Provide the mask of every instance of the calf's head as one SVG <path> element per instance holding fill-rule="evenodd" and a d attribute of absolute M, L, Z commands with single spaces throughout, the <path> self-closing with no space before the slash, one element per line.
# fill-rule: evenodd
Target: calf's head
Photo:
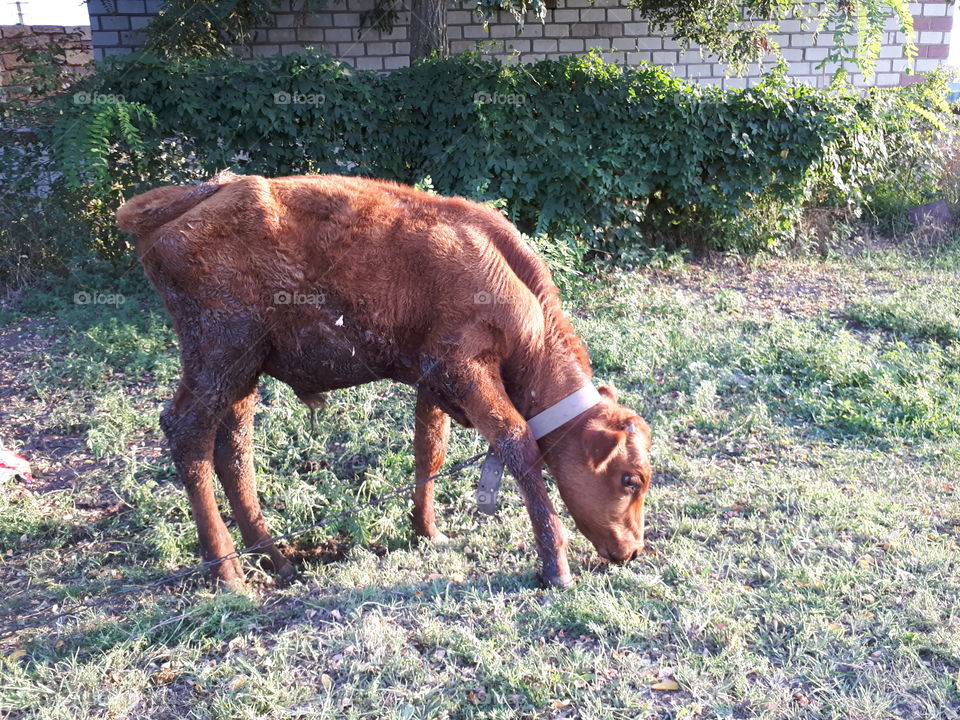
<path fill-rule="evenodd" d="M 579 531 L 589 539 L 601 556 L 615 562 L 631 560 L 644 546 L 644 501 L 649 488 L 652 472 L 650 459 L 651 441 L 649 426 L 637 413 L 618 404 L 614 393 L 609 387 L 599 387 L 603 400 L 574 421 L 572 427 L 558 429 L 554 438 L 548 436 L 543 458 L 556 479 L 561 496 Z"/>

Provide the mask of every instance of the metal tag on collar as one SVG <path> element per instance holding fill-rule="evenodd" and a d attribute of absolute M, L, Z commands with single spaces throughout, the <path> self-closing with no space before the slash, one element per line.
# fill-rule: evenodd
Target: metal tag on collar
<path fill-rule="evenodd" d="M 476 495 L 477 506 L 479 511 L 489 515 L 494 515 L 497 510 L 497 498 L 501 486 L 504 470 L 504 465 L 496 456 L 491 447 L 482 465 Z"/>

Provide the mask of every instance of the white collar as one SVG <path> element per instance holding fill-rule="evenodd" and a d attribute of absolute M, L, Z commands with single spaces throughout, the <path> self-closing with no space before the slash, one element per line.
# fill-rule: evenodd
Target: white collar
<path fill-rule="evenodd" d="M 601 401 L 602 397 L 592 382 L 588 384 L 528 420 L 527 424 L 533 433 L 535 439 L 539 439 L 590 409 Z"/>

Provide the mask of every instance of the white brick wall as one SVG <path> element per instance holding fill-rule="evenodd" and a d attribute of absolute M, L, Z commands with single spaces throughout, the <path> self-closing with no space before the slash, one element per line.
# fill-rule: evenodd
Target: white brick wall
<path fill-rule="evenodd" d="M 452 7 L 448 13 L 448 30 L 451 53 L 479 50 L 486 56 L 510 62 L 526 62 L 601 49 L 607 61 L 630 65 L 651 62 L 671 67 L 677 76 L 690 78 L 700 83 L 735 88 L 755 84 L 762 68 L 754 66 L 744 78 L 727 77 L 725 67 L 693 48 L 684 54 L 667 34 L 652 33 L 639 12 L 623 6 L 622 0 L 557 0 L 557 9 L 549 10 L 544 24 L 531 17 L 521 31 L 507 13 L 498 13 L 485 28 L 471 11 Z M 384 71 L 406 66 L 409 49 L 407 38 L 408 13 L 402 13 L 392 33 L 360 28 L 360 13 L 372 7 L 374 0 L 349 0 L 328 6 L 328 10 L 308 17 L 304 26 L 297 26 L 288 0 L 277 3 L 276 27 L 260 29 L 250 52 L 254 55 L 294 52 L 308 45 L 363 68 Z M 143 43 L 142 28 L 159 7 L 162 0 L 115 0 L 118 13 L 111 13 L 101 0 L 88 1 L 96 57 L 129 52 Z M 825 86 L 831 81 L 833 66 L 819 67 L 827 55 L 831 39 L 829 32 L 816 38 L 800 19 L 783 21 L 780 33 L 774 38 L 791 66 L 791 76 L 814 86 Z M 952 3 L 941 0 L 927 0 L 909 5 L 916 22 L 918 54 L 914 70 L 922 73 L 937 67 L 947 56 L 953 17 Z M 902 38 L 891 22 L 871 85 L 883 86 L 898 85 L 916 78 L 905 74 L 901 48 Z M 857 84 L 867 84 L 862 75 L 852 75 Z"/>

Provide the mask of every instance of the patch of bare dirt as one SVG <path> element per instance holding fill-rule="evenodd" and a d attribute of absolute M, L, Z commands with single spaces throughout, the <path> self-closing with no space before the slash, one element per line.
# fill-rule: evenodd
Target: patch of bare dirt
<path fill-rule="evenodd" d="M 852 271 L 849 266 L 843 267 L 824 262 L 771 259 L 758 262 L 746 263 L 719 256 L 709 257 L 698 263 L 688 265 L 681 271 L 656 271 L 654 277 L 665 284 L 677 286 L 688 292 L 708 298 L 722 291 L 735 291 L 742 294 L 744 300 L 743 311 L 755 311 L 766 316 L 777 314 L 800 317 L 812 317 L 822 314 L 838 314 L 851 302 L 864 295 L 886 290 L 887 284 L 865 273 Z"/>
<path fill-rule="evenodd" d="M 82 428 L 60 429 L 52 419 L 60 399 L 55 397 L 43 399 L 37 395 L 30 383 L 28 372 L 36 362 L 36 357 L 50 357 L 52 341 L 19 325 L 0 326 L 0 443 L 24 456 L 31 464 L 34 480 L 27 491 L 40 494 L 74 487 L 80 477 L 96 467 L 97 463 L 86 448 L 85 434 Z"/>

